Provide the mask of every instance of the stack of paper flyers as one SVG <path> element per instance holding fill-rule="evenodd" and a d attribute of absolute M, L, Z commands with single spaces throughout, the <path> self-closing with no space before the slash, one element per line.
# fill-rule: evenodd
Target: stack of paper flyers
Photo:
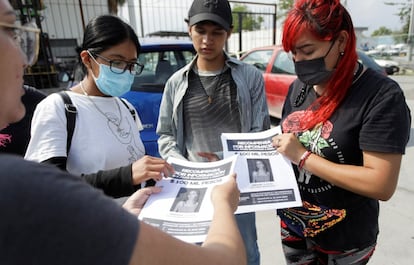
<path fill-rule="evenodd" d="M 291 162 L 277 152 L 271 143 L 271 139 L 280 132 L 280 126 L 263 132 L 253 133 L 240 133 L 222 134 L 223 154 L 225 159 L 214 162 L 192 162 L 171 158 L 167 160 L 175 168 L 175 174 L 158 182 L 156 186 L 162 186 L 163 190 L 158 194 L 152 194 L 139 215 L 140 219 L 178 238 L 188 242 L 203 242 L 208 231 L 213 213 L 213 207 L 211 201 L 211 191 L 214 186 L 227 180 L 231 173 L 236 172 L 238 185 L 241 193 L 239 206 L 236 213 L 242 213 L 301 206 L 302 204 Z"/>
<path fill-rule="evenodd" d="M 140 219 L 176 237 L 188 242 L 203 242 L 208 231 L 213 213 L 213 208 L 210 197 L 212 188 L 216 185 L 222 183 L 228 179 L 230 174 L 234 172 L 234 169 L 238 156 L 233 156 L 229 158 L 215 162 L 192 162 L 171 158 L 167 160 L 175 168 L 175 174 L 158 182 L 156 186 L 162 186 L 163 190 L 158 194 L 152 194 L 139 215 Z"/>

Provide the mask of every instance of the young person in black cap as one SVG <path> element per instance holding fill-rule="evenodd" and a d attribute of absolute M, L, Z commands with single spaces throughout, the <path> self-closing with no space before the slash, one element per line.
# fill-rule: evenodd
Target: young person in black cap
<path fill-rule="evenodd" d="M 171 156 L 192 161 L 213 161 L 222 159 L 222 148 L 220 138 L 221 133 L 244 133 L 261 131 L 270 128 L 270 123 L 265 96 L 262 74 L 255 68 L 228 56 L 223 50 L 225 44 L 232 32 L 232 15 L 230 5 L 227 0 L 210 1 L 204 0 L 195 0 L 189 10 L 188 17 L 185 21 L 188 23 L 188 31 L 197 52 L 195 59 L 185 67 L 178 71 L 167 81 L 161 104 L 157 132 L 160 136 L 158 143 L 161 156 L 166 159 Z M 260 264 L 260 256 L 258 248 L 254 213 L 237 215 L 237 220 L 246 248 L 248 259 L 248 264 L 253 265 Z"/>

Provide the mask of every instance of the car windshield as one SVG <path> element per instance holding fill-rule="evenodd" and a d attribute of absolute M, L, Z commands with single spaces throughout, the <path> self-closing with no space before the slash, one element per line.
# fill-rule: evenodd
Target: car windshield
<path fill-rule="evenodd" d="M 263 72 L 265 71 L 269 62 L 270 61 L 274 51 L 274 49 L 265 49 L 253 51 L 246 55 L 242 58 L 243 62 L 253 65 Z M 294 63 L 288 53 L 280 49 L 277 54 L 271 69 L 271 73 L 282 74 L 295 75 Z"/>
<path fill-rule="evenodd" d="M 294 64 L 292 59 L 290 55 L 284 51 L 280 51 L 277 55 L 277 57 L 272 68 L 271 72 L 274 73 L 283 74 L 296 75 Z"/>

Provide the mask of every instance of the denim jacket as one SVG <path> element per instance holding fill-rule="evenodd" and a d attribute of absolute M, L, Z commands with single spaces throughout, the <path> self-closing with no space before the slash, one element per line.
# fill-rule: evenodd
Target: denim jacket
<path fill-rule="evenodd" d="M 161 137 L 158 139 L 159 151 L 162 158 L 166 159 L 170 156 L 187 160 L 185 147 L 184 136 L 183 106 L 182 101 L 187 89 L 189 72 L 197 59 L 197 55 L 194 60 L 181 69 L 174 73 L 167 81 L 161 103 L 157 129 L 157 134 Z M 241 133 L 256 132 L 265 130 L 270 128 L 270 120 L 266 101 L 263 76 L 261 72 L 254 67 L 226 55 L 226 64 L 231 70 L 231 75 L 237 86 L 237 97 L 241 122 Z M 217 154 L 222 159 L 222 151 Z"/>

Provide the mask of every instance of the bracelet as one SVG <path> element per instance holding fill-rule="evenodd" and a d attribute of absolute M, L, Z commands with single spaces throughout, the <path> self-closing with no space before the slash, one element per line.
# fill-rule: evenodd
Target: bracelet
<path fill-rule="evenodd" d="M 303 167 L 305 162 L 312 153 L 311 151 L 307 150 L 308 151 L 304 152 L 299 161 L 298 166 L 299 170 L 302 170 Z"/>

